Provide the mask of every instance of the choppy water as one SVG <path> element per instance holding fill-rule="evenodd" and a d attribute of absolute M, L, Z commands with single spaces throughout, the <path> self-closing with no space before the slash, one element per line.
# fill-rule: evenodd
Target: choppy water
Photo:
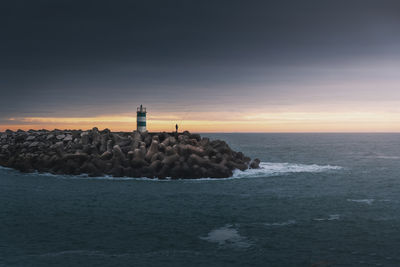
<path fill-rule="evenodd" d="M 0 169 L 0 266 L 400 266 L 399 246 L 400 240 L 400 134 L 208 134 L 213 138 L 225 139 L 235 149 L 262 160 L 263 169 L 235 173 L 232 178 L 224 180 L 203 179 L 197 180 L 160 181 L 124 178 L 119 179 L 74 177 L 37 174 L 24 174 L 8 169 Z"/>

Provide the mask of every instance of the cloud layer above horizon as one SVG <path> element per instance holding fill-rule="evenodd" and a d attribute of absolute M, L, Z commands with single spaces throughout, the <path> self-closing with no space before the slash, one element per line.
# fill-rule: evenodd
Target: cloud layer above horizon
<path fill-rule="evenodd" d="M 0 131 L 9 128 L 57 128 L 103 126 L 117 130 L 134 128 L 136 106 L 143 104 L 148 107 L 150 127 L 156 130 L 169 130 L 177 122 L 194 131 L 400 131 L 398 120 L 400 113 L 400 2 L 387 0 L 321 1 L 178 1 L 22 1 L 0 3 L 0 94 Z"/>

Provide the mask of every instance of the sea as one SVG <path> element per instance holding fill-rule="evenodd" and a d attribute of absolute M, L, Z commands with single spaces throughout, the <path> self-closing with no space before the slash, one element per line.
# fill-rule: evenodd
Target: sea
<path fill-rule="evenodd" d="M 223 133 L 202 135 L 215 139 L 223 139 L 234 149 L 262 161 L 260 170 L 237 171 L 229 179 L 165 180 L 102 177 L 66 176 L 34 173 L 29 175 L 5 168 L 0 168 L 0 266 L 223 266 L 400 266 L 400 134 L 318 133 Z"/>

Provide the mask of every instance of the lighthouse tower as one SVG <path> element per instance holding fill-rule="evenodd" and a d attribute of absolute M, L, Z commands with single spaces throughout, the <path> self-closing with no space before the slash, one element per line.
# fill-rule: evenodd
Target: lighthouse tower
<path fill-rule="evenodd" d="M 141 105 L 137 109 L 137 131 L 140 132 L 145 132 L 146 130 L 146 108 Z"/>

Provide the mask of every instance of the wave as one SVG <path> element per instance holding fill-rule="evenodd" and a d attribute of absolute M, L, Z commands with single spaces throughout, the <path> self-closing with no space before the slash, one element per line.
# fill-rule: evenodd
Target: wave
<path fill-rule="evenodd" d="M 372 203 L 376 200 L 374 199 L 347 199 L 347 201 L 359 203 L 370 205 L 372 205 Z"/>
<path fill-rule="evenodd" d="M 318 221 L 329 221 L 340 220 L 340 215 L 338 214 L 332 214 L 334 215 L 329 215 L 329 217 L 327 218 L 316 218 L 313 220 Z"/>
<path fill-rule="evenodd" d="M 304 164 L 282 163 L 272 163 L 262 162 L 259 169 L 249 169 L 244 171 L 236 170 L 234 171 L 233 178 L 259 177 L 282 175 L 293 173 L 317 173 L 329 171 L 343 169 L 339 166 L 325 165 L 318 165 L 314 164 L 308 165 Z"/>
<path fill-rule="evenodd" d="M 207 236 L 203 237 L 198 237 L 201 239 L 209 242 L 216 243 L 220 246 L 227 246 L 241 248 L 247 248 L 251 246 L 251 242 L 249 242 L 247 238 L 242 236 L 239 234 L 237 229 L 232 226 L 233 225 L 228 224 L 223 227 L 210 231 Z"/>
<path fill-rule="evenodd" d="M 263 224 L 266 226 L 286 226 L 294 224 L 296 224 L 296 221 L 294 220 L 288 220 L 290 221 L 282 222 L 266 223 Z"/>
<path fill-rule="evenodd" d="M 228 178 L 210 178 L 188 179 L 178 179 L 176 180 L 192 181 L 207 181 L 211 180 L 216 181 L 221 181 L 233 179 L 245 178 L 249 178 L 268 177 L 280 175 L 285 175 L 293 173 L 318 173 L 344 169 L 339 166 L 326 165 L 322 165 L 310 164 L 312 165 L 289 163 L 280 163 L 260 162 L 260 169 L 248 169 L 243 171 L 239 170 L 234 170 L 233 175 Z M 99 180 L 130 181 L 128 180 L 145 181 L 169 181 L 174 180 L 168 177 L 165 179 L 155 179 L 143 177 L 139 178 L 125 177 L 113 177 L 108 175 L 96 177 L 90 177 L 86 174 L 76 175 L 60 175 L 48 173 L 43 173 L 35 172 L 32 174 L 43 176 L 55 177 L 61 179 L 76 179 Z M 15 170 L 9 168 L 1 167 L 0 166 L 0 170 Z"/>
<path fill-rule="evenodd" d="M 20 172 L 17 170 L 12 168 L 4 167 L 0 166 L 0 170 L 4 170 L 5 171 L 14 173 L 18 173 L 25 176 L 28 175 L 33 175 L 45 177 L 50 177 L 60 179 L 70 179 L 75 180 L 73 179 L 80 180 L 82 179 L 87 180 L 103 180 L 124 181 L 134 180 L 143 181 L 167 181 L 171 180 L 171 178 L 161 179 L 156 179 L 144 177 L 137 178 L 131 177 L 114 177 L 110 175 L 106 175 L 102 176 L 92 177 L 87 174 L 72 175 L 62 174 L 55 174 L 47 172 L 41 172 L 35 171 L 31 173 L 28 173 Z"/>

